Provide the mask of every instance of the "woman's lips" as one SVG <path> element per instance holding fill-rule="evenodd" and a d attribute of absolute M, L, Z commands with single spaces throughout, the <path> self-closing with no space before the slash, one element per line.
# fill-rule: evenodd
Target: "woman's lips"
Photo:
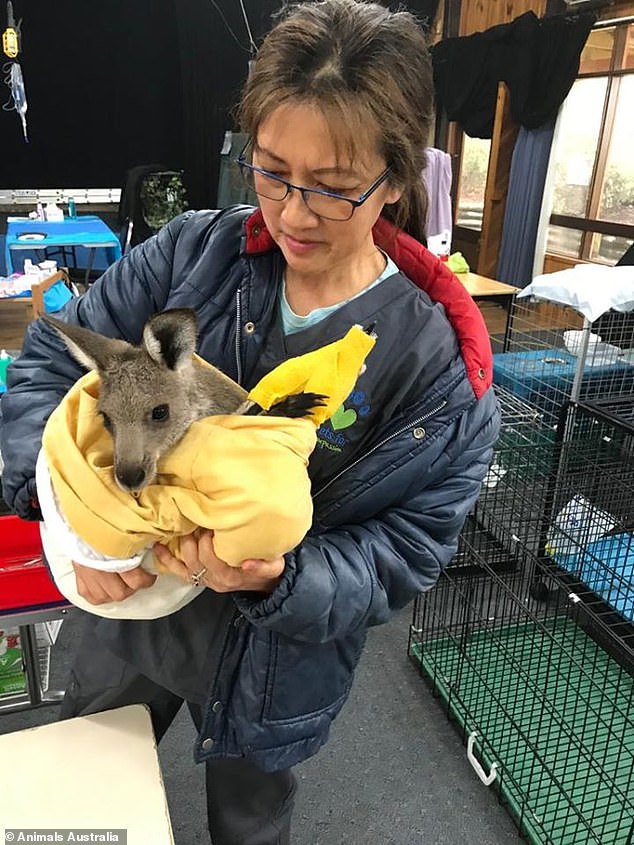
<path fill-rule="evenodd" d="M 297 255 L 303 255 L 310 252 L 319 246 L 319 242 L 307 240 L 299 240 L 287 234 L 283 234 L 284 243 L 290 251 Z"/>

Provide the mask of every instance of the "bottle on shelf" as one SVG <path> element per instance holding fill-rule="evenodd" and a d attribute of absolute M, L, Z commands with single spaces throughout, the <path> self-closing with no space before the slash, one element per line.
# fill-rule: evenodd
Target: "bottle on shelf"
<path fill-rule="evenodd" d="M 63 222 L 63 210 L 57 206 L 56 202 L 51 200 L 47 204 L 45 208 L 45 218 L 47 222 Z"/>
<path fill-rule="evenodd" d="M 4 348 L 0 352 L 0 384 L 6 385 L 6 381 L 7 369 L 9 365 L 13 359 L 11 355 L 10 356 Z"/>

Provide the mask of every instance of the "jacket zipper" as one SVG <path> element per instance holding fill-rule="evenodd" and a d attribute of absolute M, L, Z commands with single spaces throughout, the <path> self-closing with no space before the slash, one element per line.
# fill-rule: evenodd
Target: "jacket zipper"
<path fill-rule="evenodd" d="M 437 407 L 420 417 L 412 421 L 385 438 L 338 473 L 323 486 L 313 495 L 313 499 L 315 499 L 332 484 L 370 455 L 394 438 L 428 420 L 443 409 L 448 404 L 448 400 L 443 400 Z"/>
<path fill-rule="evenodd" d="M 242 385 L 242 371 L 240 345 L 241 333 L 241 288 L 238 288 L 236 295 L 236 324 L 235 347 L 237 374 L 237 380 L 238 384 Z"/>

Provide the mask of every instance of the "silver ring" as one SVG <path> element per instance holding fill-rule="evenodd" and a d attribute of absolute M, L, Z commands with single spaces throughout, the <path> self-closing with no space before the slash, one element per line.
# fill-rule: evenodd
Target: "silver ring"
<path fill-rule="evenodd" d="M 191 573 L 190 578 L 190 582 L 193 586 L 198 587 L 202 584 L 204 578 L 207 573 L 207 568 L 204 568 L 196 572 Z"/>

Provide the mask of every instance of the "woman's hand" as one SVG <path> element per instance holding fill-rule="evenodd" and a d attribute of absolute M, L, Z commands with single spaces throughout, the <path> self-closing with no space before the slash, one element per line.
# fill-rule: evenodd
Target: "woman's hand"
<path fill-rule="evenodd" d="M 173 574 L 179 577 L 187 583 L 195 583 L 191 577 L 198 573 L 205 572 L 197 578 L 199 584 L 220 593 L 239 591 L 253 591 L 271 593 L 278 584 L 285 566 L 284 558 L 280 557 L 273 560 L 248 560 L 243 562 L 240 567 L 232 567 L 216 556 L 214 549 L 212 531 L 201 529 L 181 539 L 180 548 L 183 560 L 174 557 L 166 547 L 158 543 L 154 545 L 153 550 L 160 563 Z"/>
<path fill-rule="evenodd" d="M 134 594 L 137 590 L 151 587 L 157 576 L 147 572 L 140 565 L 123 573 L 107 572 L 73 562 L 73 567 L 76 579 L 77 591 L 81 597 L 91 604 L 98 605 L 113 601 L 121 601 Z"/>

